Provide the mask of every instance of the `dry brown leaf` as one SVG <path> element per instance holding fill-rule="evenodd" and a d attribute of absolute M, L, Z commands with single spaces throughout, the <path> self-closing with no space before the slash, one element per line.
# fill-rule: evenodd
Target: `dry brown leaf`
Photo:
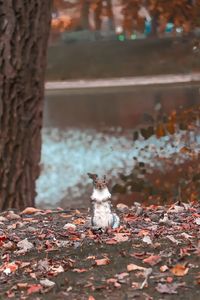
<path fill-rule="evenodd" d="M 96 265 L 99 266 L 106 265 L 110 263 L 110 259 L 106 257 L 107 258 L 97 259 L 95 261 Z"/>
<path fill-rule="evenodd" d="M 27 215 L 36 213 L 37 212 L 42 211 L 39 209 L 37 209 L 33 207 L 28 207 L 24 209 L 21 213 L 22 214 L 27 214 Z"/>
<path fill-rule="evenodd" d="M 152 255 L 148 257 L 144 259 L 143 258 L 143 262 L 148 264 L 152 266 L 153 266 L 160 262 L 161 261 L 161 257 L 158 255 Z"/>
<path fill-rule="evenodd" d="M 17 283 L 17 286 L 19 289 L 23 289 L 28 287 L 28 283 Z"/>
<path fill-rule="evenodd" d="M 118 243 L 127 241 L 129 238 L 126 233 L 115 233 L 114 240 L 116 240 Z"/>
<path fill-rule="evenodd" d="M 117 279 L 115 278 L 110 278 L 106 280 L 107 284 L 114 283 L 118 282 L 117 281 Z"/>
<path fill-rule="evenodd" d="M 139 270 L 144 271 L 146 268 L 133 264 L 129 264 L 128 266 L 127 264 L 127 270 L 128 272 L 135 271 Z"/>

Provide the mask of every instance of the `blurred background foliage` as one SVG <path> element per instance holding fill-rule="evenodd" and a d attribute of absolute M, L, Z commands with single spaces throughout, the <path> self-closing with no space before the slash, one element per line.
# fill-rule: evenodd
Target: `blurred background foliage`
<path fill-rule="evenodd" d="M 63 32 L 66 30 L 94 30 L 99 31 L 103 27 L 110 31 L 114 30 L 118 34 L 123 32 L 127 38 L 134 38 L 134 33 L 141 33 L 152 36 L 161 35 L 168 33 L 175 35 L 182 33 L 187 34 L 191 32 L 200 25 L 200 0 L 73 0 L 69 1 L 61 0 L 54 0 L 54 10 L 52 22 L 52 30 L 55 32 Z"/>

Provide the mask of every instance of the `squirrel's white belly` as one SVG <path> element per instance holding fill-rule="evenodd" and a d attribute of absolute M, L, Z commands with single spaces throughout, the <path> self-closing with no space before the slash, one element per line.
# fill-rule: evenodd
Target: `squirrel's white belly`
<path fill-rule="evenodd" d="M 94 205 L 94 209 L 92 221 L 92 225 L 96 227 L 103 228 L 109 227 L 112 226 L 113 222 L 113 215 L 110 208 L 110 204 L 107 202 L 102 202 L 100 203 L 95 203 Z"/>

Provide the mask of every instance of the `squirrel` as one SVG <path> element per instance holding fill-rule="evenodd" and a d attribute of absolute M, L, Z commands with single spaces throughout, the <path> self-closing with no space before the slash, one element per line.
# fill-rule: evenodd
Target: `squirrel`
<path fill-rule="evenodd" d="M 103 177 L 103 179 L 98 178 L 98 174 L 94 174 L 88 173 L 88 175 L 93 181 L 93 192 L 91 196 L 91 210 L 92 214 L 91 219 L 91 224 L 94 229 L 99 230 L 99 229 L 104 230 L 110 227 L 114 229 L 120 226 L 120 220 L 117 214 L 112 212 L 111 206 L 111 195 L 108 189 L 107 184 L 106 176 Z"/>

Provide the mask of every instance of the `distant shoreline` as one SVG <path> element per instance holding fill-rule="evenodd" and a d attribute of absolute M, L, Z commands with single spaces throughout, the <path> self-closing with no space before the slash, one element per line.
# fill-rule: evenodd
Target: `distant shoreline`
<path fill-rule="evenodd" d="M 59 90 L 78 89 L 95 88 L 118 87 L 142 86 L 149 85 L 164 85 L 168 84 L 191 83 L 195 83 L 200 82 L 200 73 L 191 73 L 189 74 L 179 74 L 173 75 L 175 74 L 161 75 L 146 76 L 130 77 L 116 78 L 102 79 L 80 80 L 54 81 L 47 81 L 45 84 L 45 88 L 48 92 L 48 90 Z"/>

